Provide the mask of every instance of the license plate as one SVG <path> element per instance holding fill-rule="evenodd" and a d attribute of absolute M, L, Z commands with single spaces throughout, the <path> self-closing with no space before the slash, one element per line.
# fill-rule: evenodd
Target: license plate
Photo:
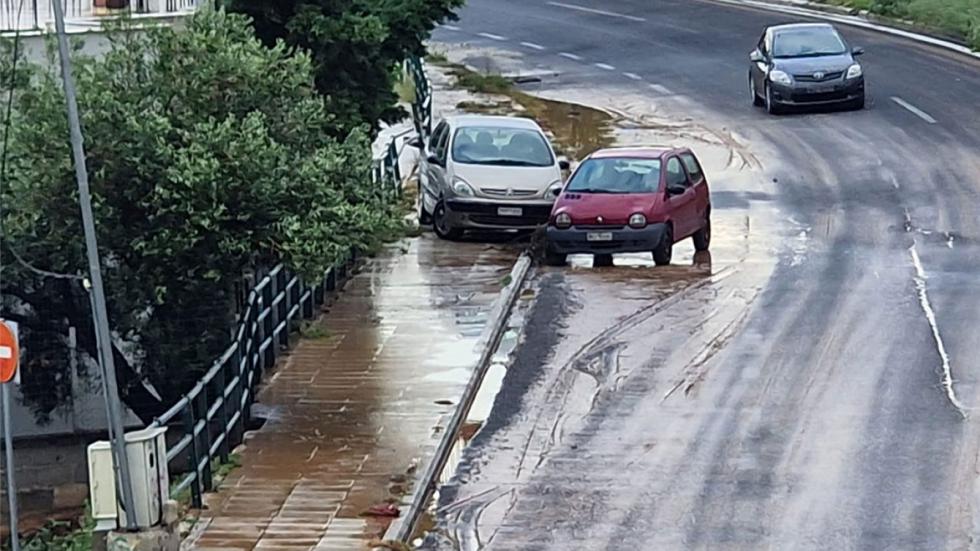
<path fill-rule="evenodd" d="M 500 207 L 496 210 L 499 216 L 505 216 L 518 217 L 523 215 L 523 211 L 522 208 L 514 207 Z"/>
<path fill-rule="evenodd" d="M 613 237 L 612 232 L 588 232 L 587 235 L 587 241 L 592 242 L 612 241 Z"/>

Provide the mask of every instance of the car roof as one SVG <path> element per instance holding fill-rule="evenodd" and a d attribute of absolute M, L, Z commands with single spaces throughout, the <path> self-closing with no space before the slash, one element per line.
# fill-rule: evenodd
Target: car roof
<path fill-rule="evenodd" d="M 458 115 L 447 117 L 446 121 L 454 127 L 485 126 L 508 128 L 522 128 L 527 129 L 540 130 L 539 125 L 532 119 L 520 117 L 497 116 L 485 115 Z"/>
<path fill-rule="evenodd" d="M 792 23 L 790 24 L 785 24 L 769 27 L 769 30 L 775 32 L 781 31 L 796 30 L 812 28 L 820 28 L 832 30 L 836 30 L 834 26 L 828 23 Z"/>
<path fill-rule="evenodd" d="M 687 151 L 686 149 L 669 146 L 631 146 L 629 147 L 624 147 L 606 148 L 598 150 L 590 155 L 589 158 L 630 158 L 653 159 L 659 159 L 669 153 Z"/>

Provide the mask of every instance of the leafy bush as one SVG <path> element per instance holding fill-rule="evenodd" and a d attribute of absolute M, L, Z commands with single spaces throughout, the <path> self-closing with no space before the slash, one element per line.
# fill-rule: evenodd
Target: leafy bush
<path fill-rule="evenodd" d="M 424 41 L 438 23 L 454 17 L 453 10 L 462 5 L 464 0 L 285 0 L 225 0 L 230 9 L 253 17 L 256 34 L 269 46 L 282 42 L 309 52 L 314 62 L 317 88 L 328 98 L 331 111 L 337 114 L 339 130 L 343 132 L 360 125 L 376 126 L 379 121 L 392 122 L 401 119 L 405 114 L 396 106 L 397 96 L 394 87 L 397 73 L 394 69 L 411 55 L 422 56 L 425 52 Z"/>
<path fill-rule="evenodd" d="M 353 247 L 370 248 L 400 224 L 395 208 L 385 203 L 371 183 L 369 129 L 360 125 L 345 129 L 314 86 L 315 70 L 311 57 L 280 44 L 269 48 L 256 39 L 246 17 L 207 10 L 190 19 L 184 31 L 162 28 L 142 33 L 121 29 L 114 34 L 110 51 L 99 59 L 77 57 L 75 69 L 95 211 L 121 383 L 128 403 L 146 420 L 174 402 L 229 343 L 238 283 L 246 270 L 283 262 L 309 277 L 316 277 Z M 0 195 L 4 210 L 5 245 L 44 269 L 83 274 L 86 266 L 62 90 L 53 60 L 48 68 L 21 64 L 15 111 L 10 128 L 9 165 Z M 68 325 L 78 328 L 79 348 L 91 356 L 95 349 L 87 294 L 77 281 L 39 277 L 18 264 L 3 263 L 3 309 L 22 323 L 26 343 L 25 394 L 42 417 L 70 398 L 72 390 L 65 343 Z M 11 55 L 0 56 L 0 74 L 8 84 Z"/>

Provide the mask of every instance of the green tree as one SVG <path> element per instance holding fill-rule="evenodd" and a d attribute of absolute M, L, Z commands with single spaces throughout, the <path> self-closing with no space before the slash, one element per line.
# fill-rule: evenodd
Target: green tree
<path fill-rule="evenodd" d="M 269 46 L 282 42 L 310 53 L 315 64 L 316 86 L 328 99 L 332 111 L 337 113 L 340 123 L 337 128 L 342 131 L 365 124 L 375 127 L 379 121 L 392 122 L 401 119 L 405 114 L 396 106 L 398 98 L 393 90 L 398 67 L 408 56 L 425 54 L 424 42 L 438 23 L 455 18 L 454 12 L 465 0 L 283 0 L 272 2 L 265 0 L 226 0 L 229 8 L 252 17 L 256 34 Z"/>
<path fill-rule="evenodd" d="M 184 31 L 162 28 L 146 32 L 116 31 L 109 53 L 98 59 L 77 56 L 75 73 L 117 358 L 125 401 L 146 420 L 177 400 L 230 342 L 238 282 L 247 270 L 282 262 L 310 277 L 316 277 L 354 246 L 370 248 L 396 227 L 398 218 L 371 183 L 369 142 L 366 127 L 340 130 L 323 97 L 315 90 L 312 59 L 281 44 L 269 49 L 256 39 L 246 17 L 207 10 L 193 17 Z M 78 281 L 40 276 L 5 254 L 14 250 L 32 264 L 57 272 L 82 273 L 86 267 L 62 91 L 53 60 L 48 67 L 21 65 L 11 126 L 7 173 L 0 194 L 3 206 L 4 256 L 1 294 L 5 315 L 23 323 L 26 347 L 25 394 L 42 417 L 71 398 L 65 339 L 69 325 L 79 329 L 79 349 L 91 356 L 95 351 L 87 294 Z M 11 55 L 0 73 L 9 78 Z"/>

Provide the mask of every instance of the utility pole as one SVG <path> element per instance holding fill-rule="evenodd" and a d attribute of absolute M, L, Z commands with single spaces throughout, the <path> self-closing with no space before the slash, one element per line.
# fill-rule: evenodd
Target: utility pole
<path fill-rule="evenodd" d="M 66 98 L 68 121 L 88 260 L 95 332 L 107 410 L 109 434 L 112 445 L 117 484 L 117 499 L 121 493 L 123 509 L 126 514 L 126 528 L 135 529 L 135 511 L 131 480 L 125 445 L 125 438 L 112 349 L 112 345 L 93 216 L 84 148 L 65 27 L 62 0 L 51 0 L 54 14 L 64 90 Z"/>

